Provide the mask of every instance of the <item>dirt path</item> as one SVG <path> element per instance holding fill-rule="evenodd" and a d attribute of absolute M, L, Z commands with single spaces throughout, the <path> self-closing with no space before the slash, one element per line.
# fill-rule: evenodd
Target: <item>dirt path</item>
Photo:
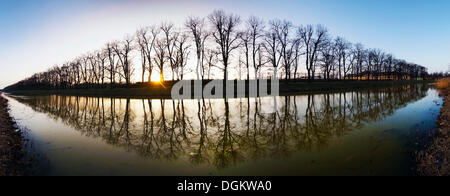
<path fill-rule="evenodd" d="M 442 106 L 438 120 L 439 130 L 432 139 L 432 143 L 424 150 L 418 153 L 417 160 L 418 164 L 417 171 L 419 175 L 428 176 L 450 176 L 449 160 L 450 162 L 450 137 L 449 139 L 450 131 L 450 95 L 449 97 L 450 89 L 450 78 L 445 78 L 447 79 L 442 79 L 437 82 L 437 87 L 440 93 L 444 98 L 443 108 Z"/>
<path fill-rule="evenodd" d="M 18 176 L 25 175 L 25 167 L 26 163 L 24 160 L 24 149 L 22 133 L 20 131 L 16 131 L 17 129 L 15 123 L 9 115 L 7 100 L 0 95 L 0 176 Z"/>

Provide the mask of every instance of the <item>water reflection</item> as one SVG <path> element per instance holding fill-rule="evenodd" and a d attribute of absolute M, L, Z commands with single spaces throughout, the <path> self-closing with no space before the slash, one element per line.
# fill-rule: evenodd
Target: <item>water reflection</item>
<path fill-rule="evenodd" d="M 190 100 L 124 99 L 65 96 L 49 96 L 26 98 L 16 98 L 21 102 L 31 107 L 36 111 L 45 113 L 52 118 L 59 119 L 88 137 L 100 138 L 109 144 L 120 147 L 149 159 L 171 161 L 183 160 L 193 165 L 205 165 L 217 168 L 223 168 L 243 162 L 257 160 L 267 157 L 284 157 L 298 151 L 310 151 L 316 149 L 326 148 L 333 139 L 344 135 L 350 131 L 361 128 L 366 123 L 377 121 L 392 114 L 397 109 L 426 96 L 428 85 L 412 85 L 400 87 L 380 89 L 376 90 L 275 97 L 233 99 L 228 101 L 222 99 L 200 100 Z"/>

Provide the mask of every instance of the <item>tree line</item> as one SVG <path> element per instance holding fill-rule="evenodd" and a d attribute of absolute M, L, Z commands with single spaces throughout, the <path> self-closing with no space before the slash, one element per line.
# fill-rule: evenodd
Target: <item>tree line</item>
<path fill-rule="evenodd" d="M 162 82 L 170 75 L 172 80 L 184 80 L 187 73 L 194 73 L 197 80 L 207 80 L 212 79 L 212 75 L 220 70 L 223 74 L 222 79 L 228 80 L 230 69 L 236 71 L 240 79 L 256 79 L 277 77 L 279 79 L 293 80 L 304 79 L 310 81 L 319 79 L 332 80 L 380 80 L 385 79 L 398 80 L 424 78 L 428 73 L 425 67 L 396 58 L 392 55 L 379 49 L 366 49 L 361 43 L 353 44 L 341 37 L 333 37 L 323 25 L 305 25 L 295 26 L 291 21 L 275 19 L 267 22 L 257 16 L 251 16 L 247 19 L 243 19 L 237 15 L 220 10 L 216 10 L 206 17 L 189 16 L 182 27 L 177 27 L 172 23 L 168 22 L 139 29 L 135 34 L 126 36 L 123 40 L 110 42 L 105 45 L 102 49 L 82 55 L 61 65 L 55 66 L 44 72 L 38 73 L 5 89 L 44 88 L 90 88 L 133 84 L 133 77 L 136 73 L 135 66 L 141 66 L 140 83 L 150 82 L 153 74 L 158 72 Z M 195 58 L 196 63 L 195 67 L 188 64 L 190 58 Z M 140 57 L 138 61 L 132 61 L 135 54 Z M 307 73 L 300 73 L 303 68 Z M 139 61 L 139 65 L 134 64 Z"/>

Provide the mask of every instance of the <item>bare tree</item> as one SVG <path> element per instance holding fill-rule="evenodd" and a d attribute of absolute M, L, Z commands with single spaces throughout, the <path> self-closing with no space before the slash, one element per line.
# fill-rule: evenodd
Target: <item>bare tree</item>
<path fill-rule="evenodd" d="M 380 49 L 373 49 L 369 50 L 369 57 L 368 62 L 369 62 L 368 66 L 368 70 L 370 73 L 373 79 L 375 74 L 376 81 L 377 80 L 379 80 L 381 76 L 382 69 L 382 65 L 384 61 L 385 55 Z"/>
<path fill-rule="evenodd" d="M 335 40 L 335 45 L 338 67 L 338 73 L 339 79 L 342 79 L 342 70 L 344 73 L 344 78 L 348 71 L 348 67 L 346 65 L 347 58 L 349 51 L 351 48 L 351 44 L 343 38 L 341 37 L 337 37 Z"/>
<path fill-rule="evenodd" d="M 320 49 L 320 54 L 319 59 L 321 63 L 321 67 L 323 72 L 324 79 L 328 79 L 327 80 L 331 79 L 330 76 L 331 71 L 333 71 L 336 59 L 336 45 L 329 41 L 325 41 L 323 46 L 322 49 L 321 51 Z"/>
<path fill-rule="evenodd" d="M 249 80 L 250 80 L 249 73 L 250 73 L 249 66 L 249 56 L 251 40 L 251 36 L 249 31 L 244 31 L 239 33 L 239 37 L 242 45 L 245 58 L 245 63 L 247 75 L 246 79 Z"/>
<path fill-rule="evenodd" d="M 305 47 L 306 64 L 306 68 L 308 76 L 308 80 L 310 81 L 314 79 L 315 68 L 315 64 L 317 60 L 317 54 L 321 47 L 328 34 L 327 33 L 327 29 L 320 25 L 317 25 L 316 29 L 311 25 L 306 25 L 308 26 L 303 26 L 299 27 L 298 32 L 298 36 L 299 38 L 302 42 Z"/>
<path fill-rule="evenodd" d="M 184 33 L 180 35 L 178 40 L 176 42 L 176 68 L 177 78 L 180 78 L 178 79 L 183 80 L 184 76 L 185 68 L 186 67 L 190 52 L 189 51 L 190 46 L 187 41 L 188 41 L 188 35 Z"/>
<path fill-rule="evenodd" d="M 146 48 L 146 44 L 145 41 L 148 32 L 146 28 L 139 29 L 136 33 L 137 42 L 139 50 L 141 57 L 141 69 L 142 73 L 141 78 L 141 82 L 144 83 L 145 81 L 145 79 L 144 79 L 147 68 Z"/>
<path fill-rule="evenodd" d="M 301 52 L 301 51 L 303 47 L 302 43 L 298 38 L 294 46 L 294 60 L 293 58 L 294 64 L 294 79 L 297 79 L 298 77 L 298 73 L 300 56 L 305 54 Z"/>
<path fill-rule="evenodd" d="M 81 81 L 81 71 L 80 60 L 81 59 L 77 58 L 75 60 L 71 62 L 70 66 L 71 66 L 74 73 L 73 74 L 74 79 L 75 83 L 73 84 L 78 87 L 80 85 Z"/>
<path fill-rule="evenodd" d="M 276 79 L 277 77 L 277 73 L 279 65 L 282 55 L 279 53 L 280 43 L 278 40 L 276 31 L 272 28 L 271 27 L 264 37 L 264 42 L 263 47 L 264 47 L 267 54 L 267 57 L 269 60 L 273 69 L 273 78 Z"/>
<path fill-rule="evenodd" d="M 133 41 L 132 37 L 128 36 L 128 37 L 124 39 L 121 43 L 115 45 L 114 50 L 117 55 L 120 62 L 121 70 L 122 71 L 118 74 L 123 78 L 124 78 L 127 85 L 131 84 L 131 78 L 134 70 L 131 64 L 130 57 L 130 52 L 133 50 L 132 45 Z"/>
<path fill-rule="evenodd" d="M 242 70 L 243 65 L 242 67 L 243 62 L 241 52 L 242 54 L 241 50 L 239 53 L 238 60 L 238 80 L 242 80 L 242 74 L 243 68 Z"/>
<path fill-rule="evenodd" d="M 149 83 L 151 81 L 151 77 L 153 73 L 153 69 L 152 58 L 155 42 L 160 32 L 160 28 L 159 28 L 155 26 L 149 26 L 151 27 L 146 27 L 139 30 L 138 30 L 137 34 L 137 38 L 139 46 L 141 53 L 143 63 L 142 66 L 142 82 L 144 82 L 145 69 L 149 72 L 148 81 Z"/>
<path fill-rule="evenodd" d="M 355 59 L 354 61 L 353 72 L 357 77 L 357 79 L 361 79 L 361 75 L 363 71 L 364 64 L 366 61 L 367 52 L 364 48 L 362 44 L 358 43 L 359 44 L 356 44 L 352 52 L 353 58 Z"/>
<path fill-rule="evenodd" d="M 82 79 L 84 84 L 84 86 L 88 85 L 89 81 L 88 80 L 89 75 L 88 70 L 89 64 L 89 60 L 87 55 L 84 55 L 80 57 L 81 59 L 80 63 Z"/>
<path fill-rule="evenodd" d="M 262 74 L 261 73 L 261 70 L 264 65 L 268 63 L 269 62 L 265 59 L 263 49 L 264 48 L 263 44 L 259 44 L 255 52 L 257 56 L 257 61 L 254 66 L 255 72 L 255 79 L 258 79 L 258 75 Z"/>
<path fill-rule="evenodd" d="M 261 59 L 262 55 L 260 55 L 262 51 L 261 48 L 260 40 L 264 35 L 264 28 L 265 28 L 263 20 L 255 16 L 250 16 L 247 22 L 248 33 L 249 33 L 251 39 L 252 53 L 252 59 L 253 67 L 255 70 L 255 79 L 257 79 L 257 73 L 259 69 L 262 65 L 262 61 L 264 60 Z"/>
<path fill-rule="evenodd" d="M 280 44 L 280 52 L 279 52 L 281 56 L 283 61 L 283 65 L 285 72 L 285 80 L 290 79 L 291 75 L 291 66 L 294 62 L 296 59 L 294 54 L 295 52 L 295 47 L 298 47 L 297 43 L 297 39 L 293 39 L 290 34 L 293 27 L 292 23 L 288 21 L 284 20 L 284 21 L 275 20 L 270 22 L 271 28 L 273 29 L 277 36 L 277 38 Z"/>
<path fill-rule="evenodd" d="M 172 80 L 175 80 L 175 75 L 177 66 L 176 63 L 176 54 L 175 50 L 177 41 L 180 33 L 175 31 L 173 23 L 162 23 L 161 28 L 162 32 L 163 30 L 165 44 L 167 51 L 167 57 L 169 64 L 170 67 L 172 71 Z"/>
<path fill-rule="evenodd" d="M 106 52 L 108 57 L 108 61 L 109 61 L 107 69 L 109 73 L 110 84 L 112 87 L 115 83 L 116 71 L 116 62 L 117 64 L 116 55 L 118 55 L 114 52 L 114 48 L 117 47 L 117 43 L 113 42 L 114 43 L 107 43 L 106 48 Z"/>
<path fill-rule="evenodd" d="M 105 81 L 106 65 L 105 66 L 107 57 L 106 51 L 102 50 L 100 51 L 98 51 L 96 57 L 97 57 L 97 61 L 99 69 L 99 80 L 100 80 L 102 85 L 103 85 Z"/>
<path fill-rule="evenodd" d="M 205 51 L 205 55 L 204 55 L 206 60 L 207 66 L 207 72 L 206 70 L 207 79 L 211 79 L 211 68 L 214 67 L 218 67 L 217 65 L 218 61 L 218 57 L 220 54 L 221 53 L 212 49 L 206 49 Z"/>
<path fill-rule="evenodd" d="M 204 72 L 204 67 L 203 62 L 204 58 L 205 46 L 205 42 L 207 38 L 209 35 L 209 33 L 206 28 L 205 21 L 203 18 L 195 17 L 189 17 L 185 23 L 185 25 L 191 32 L 193 37 L 194 43 L 195 41 L 197 59 L 196 72 L 197 80 L 199 80 L 201 75 L 203 80 Z M 199 72 L 201 71 L 202 73 Z"/>
<path fill-rule="evenodd" d="M 160 39 L 156 40 L 156 43 L 154 47 L 155 51 L 155 56 L 153 59 L 156 65 L 159 70 L 160 74 L 160 81 L 163 82 L 164 82 L 164 67 L 167 60 L 166 57 L 167 52 L 166 49 L 165 41 Z"/>
<path fill-rule="evenodd" d="M 392 79 L 393 63 L 394 65 L 394 58 L 392 54 L 387 54 L 384 62 L 384 68 L 385 76 L 389 77 L 386 79 Z"/>
<path fill-rule="evenodd" d="M 227 14 L 222 10 L 216 10 L 208 16 L 210 22 L 213 27 L 213 32 L 212 34 L 215 40 L 219 47 L 221 53 L 222 61 L 224 68 L 224 80 L 228 79 L 228 73 L 227 67 L 228 69 L 230 53 L 239 46 L 236 40 L 238 39 L 237 27 L 240 22 L 240 17 L 233 14 Z"/>

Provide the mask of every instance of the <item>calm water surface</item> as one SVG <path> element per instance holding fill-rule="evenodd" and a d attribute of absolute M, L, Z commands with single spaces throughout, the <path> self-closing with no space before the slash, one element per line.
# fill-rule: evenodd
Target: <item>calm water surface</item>
<path fill-rule="evenodd" d="M 413 85 L 400 87 L 349 92 L 254 98 L 200 100 L 118 99 L 95 97 L 55 96 L 20 97 L 9 97 L 11 113 L 19 125 L 30 130 L 27 137 L 31 139 L 35 151 L 41 155 L 41 175 L 407 175 L 411 174 L 408 164 L 410 154 L 406 150 L 406 146 L 414 141 L 411 136 L 418 132 L 428 131 L 433 128 L 442 103 L 436 91 L 427 85 Z"/>

